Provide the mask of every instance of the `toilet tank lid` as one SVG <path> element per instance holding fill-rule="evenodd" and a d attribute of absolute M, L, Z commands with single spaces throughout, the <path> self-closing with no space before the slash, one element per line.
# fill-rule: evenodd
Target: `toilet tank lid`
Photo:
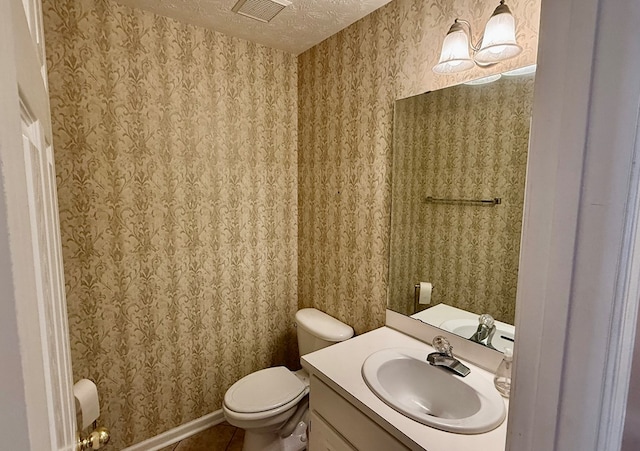
<path fill-rule="evenodd" d="M 353 328 L 329 315 L 314 308 L 306 308 L 297 311 L 296 316 L 297 327 L 301 327 L 308 332 L 321 339 L 332 342 L 339 342 L 351 338 L 354 334 Z"/>

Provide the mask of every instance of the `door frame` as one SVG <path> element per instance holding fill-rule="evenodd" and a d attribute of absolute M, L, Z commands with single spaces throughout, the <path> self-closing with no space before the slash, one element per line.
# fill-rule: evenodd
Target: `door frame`
<path fill-rule="evenodd" d="M 506 449 L 522 451 L 619 450 L 622 438 L 638 308 L 640 271 L 638 171 L 637 159 L 640 154 L 638 122 L 640 98 L 640 3 L 636 0 L 543 0 L 526 191 L 517 298 L 514 379 Z"/>

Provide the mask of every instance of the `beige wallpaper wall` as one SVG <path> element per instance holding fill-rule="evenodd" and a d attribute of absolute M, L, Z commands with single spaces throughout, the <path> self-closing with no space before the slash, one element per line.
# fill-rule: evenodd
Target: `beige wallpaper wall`
<path fill-rule="evenodd" d="M 514 317 L 527 155 L 534 75 L 506 77 L 492 83 L 477 86 L 459 85 L 400 100 L 395 103 L 389 286 L 389 309 L 405 314 L 414 314 L 414 283 L 428 280 L 435 285 L 431 305 L 442 303 L 476 313 L 489 313 L 496 319 L 513 324 Z M 502 204 L 494 206 L 425 203 L 426 196 L 442 198 L 485 199 L 500 197 Z"/>
<path fill-rule="evenodd" d="M 395 0 L 298 57 L 299 167 L 299 199 L 298 278 L 300 307 L 315 306 L 353 325 L 358 334 L 383 324 L 387 297 L 391 186 L 390 181 L 393 114 L 393 103 L 395 99 L 456 84 L 462 81 L 534 63 L 536 58 L 540 0 L 513 0 L 508 2 L 517 20 L 519 43 L 525 48 L 521 55 L 494 68 L 478 69 L 456 76 L 436 76 L 431 70 L 439 56 L 441 42 L 454 18 L 461 17 L 471 21 L 478 34 L 498 4 L 481 0 Z"/>
<path fill-rule="evenodd" d="M 360 333 L 383 323 L 386 304 L 389 241 L 392 106 L 395 99 L 493 72 L 477 70 L 462 76 L 435 77 L 430 70 L 438 55 L 441 40 L 456 15 L 484 24 L 495 5 L 479 0 L 396 0 L 298 57 L 102 0 L 43 0 L 63 245 L 75 378 L 88 377 L 97 381 L 104 405 L 102 422 L 114 432 L 113 449 L 120 449 L 219 408 L 225 389 L 236 379 L 256 369 L 278 363 L 295 364 L 295 338 L 291 323 L 296 307 L 315 306 L 353 325 Z M 509 2 L 518 20 L 523 55 L 499 70 L 534 62 L 540 0 L 513 0 Z"/>
<path fill-rule="evenodd" d="M 102 0 L 44 0 L 44 10 L 62 238 L 70 324 L 74 377 L 95 379 L 104 404 L 101 423 L 110 428 L 114 439 L 110 449 L 120 449 L 220 408 L 225 390 L 238 378 L 254 370 L 278 363 L 296 364 L 295 337 L 292 322 L 297 303 L 297 64 L 294 56 Z"/>

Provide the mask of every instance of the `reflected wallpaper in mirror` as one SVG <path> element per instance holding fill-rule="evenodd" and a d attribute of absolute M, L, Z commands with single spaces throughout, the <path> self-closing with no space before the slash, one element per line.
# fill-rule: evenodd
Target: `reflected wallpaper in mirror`
<path fill-rule="evenodd" d="M 534 75 L 504 76 L 492 83 L 477 85 L 460 85 L 396 101 L 395 110 L 392 179 L 392 218 L 390 252 L 389 309 L 408 315 L 442 304 L 475 314 L 475 323 L 467 324 L 467 330 L 475 330 L 478 314 L 488 313 L 500 322 L 513 324 L 514 317 L 525 178 Z M 433 283 L 431 302 L 426 305 L 416 303 L 414 285 L 422 281 Z M 449 199 L 502 199 L 499 205 L 479 205 L 453 202 L 428 203 L 426 197 Z M 436 315 L 438 326 L 445 317 Z"/>

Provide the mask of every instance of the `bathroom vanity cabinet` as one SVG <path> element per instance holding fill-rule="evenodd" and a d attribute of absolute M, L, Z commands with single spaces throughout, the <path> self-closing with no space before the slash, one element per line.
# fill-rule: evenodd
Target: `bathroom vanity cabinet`
<path fill-rule="evenodd" d="M 311 376 L 310 406 L 311 420 L 309 451 L 328 451 L 367 450 L 371 451 L 404 450 L 409 449 L 348 401 L 315 376 Z"/>
<path fill-rule="evenodd" d="M 394 410 L 378 398 L 367 386 L 361 374 L 362 365 L 368 356 L 379 350 L 396 347 L 419 349 L 426 355 L 434 350 L 428 345 L 388 327 L 384 327 L 302 357 L 301 362 L 310 375 L 310 418 L 309 451 L 342 451 L 350 450 L 373 451 L 405 450 L 450 451 L 467 451 L 471 449 L 480 449 L 484 451 L 504 451 L 506 438 L 506 420 L 497 428 L 487 433 L 468 435 L 445 432 L 419 423 Z M 494 375 L 469 363 L 470 370 L 492 381 Z"/>

